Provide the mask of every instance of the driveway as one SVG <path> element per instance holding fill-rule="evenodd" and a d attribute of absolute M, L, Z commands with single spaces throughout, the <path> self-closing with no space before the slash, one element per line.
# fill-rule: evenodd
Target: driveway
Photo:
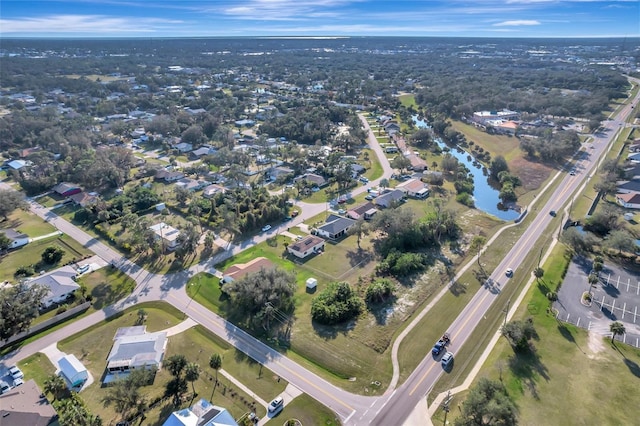
<path fill-rule="evenodd" d="M 562 285 L 558 293 L 558 299 L 553 306 L 558 311 L 557 318 L 564 321 L 605 336 L 610 336 L 609 325 L 614 321 L 619 321 L 623 323 L 627 332 L 622 336 L 617 336 L 618 340 L 635 347 L 640 348 L 640 272 L 634 271 L 615 264 L 606 264 L 600 275 L 600 281 L 592 287 L 593 298 L 591 306 L 584 306 L 581 301 L 582 294 L 590 289 L 587 278 L 592 266 L 592 262 L 584 257 L 575 257 L 571 263 Z"/>

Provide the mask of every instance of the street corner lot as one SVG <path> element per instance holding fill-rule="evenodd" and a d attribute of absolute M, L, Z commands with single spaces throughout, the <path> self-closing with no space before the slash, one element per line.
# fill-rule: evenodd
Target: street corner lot
<path fill-rule="evenodd" d="M 600 281 L 592 287 L 593 298 L 590 306 L 583 305 L 581 301 L 582 294 L 590 289 L 587 278 L 591 270 L 592 261 L 581 257 L 575 257 L 570 264 L 567 273 L 558 293 L 558 299 L 553 306 L 558 312 L 557 317 L 561 320 L 595 332 L 604 335 L 610 335 L 609 326 L 613 321 L 619 321 L 623 323 L 626 329 L 626 333 L 618 339 L 630 345 L 640 348 L 640 270 L 636 271 L 611 263 L 606 263 L 600 274 Z"/>

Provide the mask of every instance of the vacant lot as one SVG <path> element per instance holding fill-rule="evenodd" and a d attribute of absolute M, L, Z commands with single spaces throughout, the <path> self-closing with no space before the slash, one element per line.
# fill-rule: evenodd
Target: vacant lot
<path fill-rule="evenodd" d="M 12 229 L 26 234 L 31 238 L 49 234 L 55 232 L 56 230 L 53 226 L 41 218 L 27 211 L 18 210 L 9 215 L 6 221 L 0 222 L 0 232 L 6 229 Z"/>

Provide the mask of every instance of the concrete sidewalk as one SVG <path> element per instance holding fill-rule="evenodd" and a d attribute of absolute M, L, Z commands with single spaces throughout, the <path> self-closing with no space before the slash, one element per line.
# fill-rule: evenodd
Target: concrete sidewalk
<path fill-rule="evenodd" d="M 37 236 L 38 237 L 29 238 L 29 242 L 32 242 L 41 240 L 58 236 L 62 235 L 64 234 L 60 231 L 56 231 L 45 235 Z"/>

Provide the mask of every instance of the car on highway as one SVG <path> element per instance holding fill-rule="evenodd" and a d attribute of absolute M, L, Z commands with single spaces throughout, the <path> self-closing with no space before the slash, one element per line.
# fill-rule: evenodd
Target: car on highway
<path fill-rule="evenodd" d="M 575 176 L 576 174 L 575 170 L 571 170 L 570 173 L 571 176 Z"/>
<path fill-rule="evenodd" d="M 505 273 L 507 277 L 512 277 L 513 275 L 513 270 L 510 268 L 508 268 Z"/>
<path fill-rule="evenodd" d="M 557 211 L 552 210 L 548 213 L 553 217 L 555 217 L 557 213 L 555 212 Z"/>
<path fill-rule="evenodd" d="M 441 360 L 441 364 L 443 368 L 443 369 L 447 370 L 451 367 L 453 363 L 454 357 L 452 352 L 446 352 L 443 356 Z"/>
<path fill-rule="evenodd" d="M 270 230 L 272 228 L 271 225 L 266 225 L 262 227 L 262 232 L 266 232 Z"/>
<path fill-rule="evenodd" d="M 23 378 L 24 376 L 23 372 L 16 366 L 12 366 L 11 368 L 10 366 L 9 372 L 13 380 L 14 379 Z"/>
<path fill-rule="evenodd" d="M 443 349 L 445 349 L 450 340 L 449 336 L 446 332 L 434 345 L 432 349 L 432 354 L 434 357 L 439 355 Z"/>
<path fill-rule="evenodd" d="M 269 403 L 268 410 L 269 414 L 276 414 L 280 412 L 283 408 L 284 404 L 284 402 L 283 398 L 279 396 L 280 397 L 277 397 Z"/>

